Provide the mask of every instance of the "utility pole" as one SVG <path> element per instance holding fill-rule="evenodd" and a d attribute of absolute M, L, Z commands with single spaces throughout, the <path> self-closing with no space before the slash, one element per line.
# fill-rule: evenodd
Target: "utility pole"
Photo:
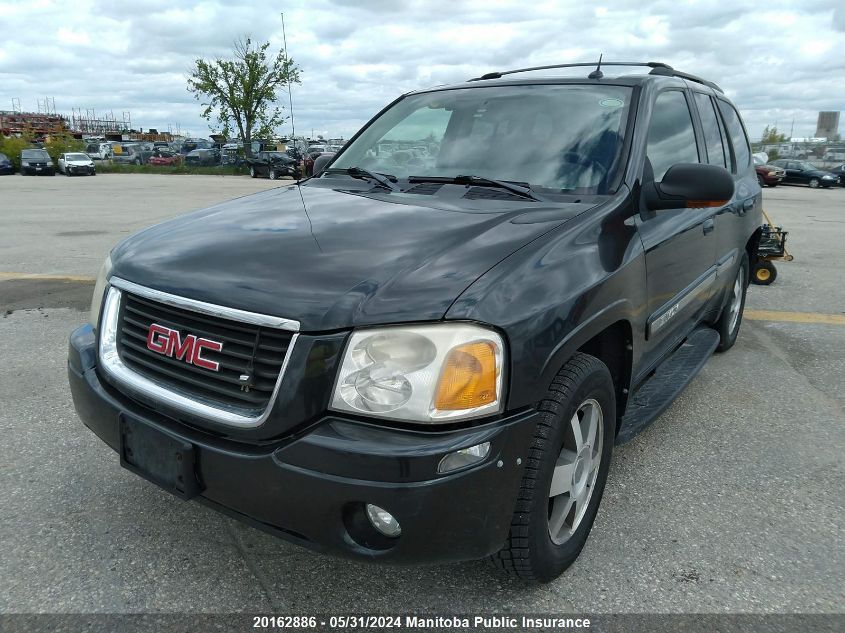
<path fill-rule="evenodd" d="M 290 74 L 288 74 L 288 82 L 289 104 L 292 133 L 291 131 L 291 138 L 293 141 L 293 146 L 296 147 L 294 119 L 294 115 L 292 101 L 292 96 L 290 78 Z M 285 27 L 284 14 L 282 11 L 281 16 L 283 32 L 283 41 L 286 64 L 289 60 L 288 51 L 286 41 L 286 34 Z"/>

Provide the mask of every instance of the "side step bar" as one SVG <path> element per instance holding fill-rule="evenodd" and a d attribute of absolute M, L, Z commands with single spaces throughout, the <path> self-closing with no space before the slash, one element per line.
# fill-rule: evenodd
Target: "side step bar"
<path fill-rule="evenodd" d="M 710 327 L 700 327 L 692 332 L 682 344 L 664 361 L 658 366 L 654 374 L 640 386 L 629 401 L 626 413 L 622 419 L 620 429 L 616 439 L 616 444 L 623 444 L 630 440 L 662 414 L 698 373 L 715 350 L 719 342 L 719 334 Z"/>

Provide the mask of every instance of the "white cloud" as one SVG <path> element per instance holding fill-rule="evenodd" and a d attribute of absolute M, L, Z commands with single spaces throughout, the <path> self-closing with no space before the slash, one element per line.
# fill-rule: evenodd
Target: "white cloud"
<path fill-rule="evenodd" d="M 795 136 L 812 135 L 818 110 L 845 110 L 845 60 L 836 50 L 845 29 L 845 11 L 840 0 L 738 0 L 728 3 L 668 0 L 608 0 L 596 7 L 553 1 L 532 3 L 529 9 L 522 1 L 456 0 L 313 0 L 279 3 L 240 0 L 147 0 L 137 3 L 100 0 L 0 2 L 0 17 L 5 39 L 0 45 L 0 109 L 8 108 L 16 97 L 26 109 L 36 109 L 38 99 L 54 96 L 58 110 L 68 112 L 75 107 L 119 114 L 131 110 L 133 124 L 165 130 L 169 125 L 206 136 L 209 127 L 199 116 L 200 106 L 185 89 L 185 77 L 195 58 L 226 54 L 235 39 L 246 34 L 282 47 L 280 10 L 284 10 L 291 55 L 303 69 L 303 84 L 292 88 L 298 128 L 349 136 L 382 106 L 403 92 L 430 85 L 461 81 L 491 70 L 594 59 L 602 52 L 605 60 L 659 60 L 717 82 L 740 107 L 753 138 L 774 121 L 787 130 L 795 118 Z M 281 104 L 287 105 L 287 94 L 279 94 Z"/>

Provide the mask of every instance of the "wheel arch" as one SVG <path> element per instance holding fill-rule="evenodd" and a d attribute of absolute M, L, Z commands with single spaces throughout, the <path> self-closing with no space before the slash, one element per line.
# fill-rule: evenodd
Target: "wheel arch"
<path fill-rule="evenodd" d="M 544 385 L 549 385 L 559 370 L 578 352 L 586 353 L 599 359 L 608 367 L 613 380 L 616 399 L 617 431 L 619 427 L 618 423 L 625 411 L 630 388 L 634 353 L 632 324 L 628 316 L 629 303 L 623 300 L 613 304 L 574 331 L 558 345 L 544 365 L 542 376 Z"/>
<path fill-rule="evenodd" d="M 758 261 L 758 249 L 763 227 L 757 227 L 748 240 L 745 245 L 745 250 L 748 256 L 749 266 L 749 280 L 751 277 L 751 273 L 754 269 Z"/>

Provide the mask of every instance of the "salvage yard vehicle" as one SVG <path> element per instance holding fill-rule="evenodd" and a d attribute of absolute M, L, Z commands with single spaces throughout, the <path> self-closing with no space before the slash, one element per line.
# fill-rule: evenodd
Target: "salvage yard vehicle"
<path fill-rule="evenodd" d="M 148 164 L 155 166 L 172 166 L 182 164 L 182 156 L 168 149 L 157 148 L 148 160 Z"/>
<path fill-rule="evenodd" d="M 298 162 L 287 153 L 282 151 L 262 151 L 246 161 L 249 166 L 249 173 L 252 178 L 265 176 L 272 180 L 275 180 L 284 176 L 290 176 L 296 179 L 300 178 L 301 172 Z"/>
<path fill-rule="evenodd" d="M 61 154 L 58 160 L 58 170 L 68 176 L 77 175 L 96 175 L 95 165 L 93 161 L 87 154 L 79 152 Z"/>
<path fill-rule="evenodd" d="M 146 164 L 153 153 L 153 151 L 150 146 L 144 145 L 137 143 L 129 143 L 125 144 L 118 144 L 113 147 L 113 153 L 111 157 L 112 164 L 130 164 L 139 165 Z"/>
<path fill-rule="evenodd" d="M 21 151 L 20 162 L 20 174 L 24 176 L 29 175 L 44 175 L 55 176 L 55 166 L 53 160 L 49 155 L 47 151 L 43 149 L 26 149 Z"/>
<path fill-rule="evenodd" d="M 817 167 L 809 162 L 781 159 L 772 162 L 772 166 L 783 168 L 786 174 L 782 182 L 788 184 L 805 184 L 812 188 L 828 188 L 839 184 L 839 179 L 837 175 Z"/>
<path fill-rule="evenodd" d="M 194 166 L 215 166 L 220 164 L 221 160 L 220 152 L 215 148 L 209 148 L 207 149 L 196 149 L 189 152 L 184 158 L 185 165 Z"/>
<path fill-rule="evenodd" d="M 91 142 L 86 145 L 85 153 L 93 160 L 105 160 L 111 158 L 112 154 L 112 144 L 105 142 Z"/>
<path fill-rule="evenodd" d="M 216 205 L 142 230 L 115 246 L 101 268 L 93 294 L 90 321 L 70 335 L 68 374 L 76 410 L 85 425 L 117 453 L 120 465 L 183 499 L 193 499 L 299 545 L 363 560 L 413 563 L 488 558 L 504 570 L 528 581 L 550 582 L 572 564 L 584 546 L 600 505 L 615 444 L 629 440 L 663 413 L 714 352 L 731 349 L 740 330 L 750 269 L 756 264 L 761 222 L 761 194 L 741 116 L 717 85 L 659 63 L 602 63 L 602 69 L 625 68 L 619 77 L 581 69 L 592 64 L 563 64 L 579 77 L 524 75 L 528 69 L 490 73 L 465 83 L 404 94 L 380 112 L 336 155 L 320 176 Z M 406 150 L 423 140 L 430 149 L 421 164 L 408 165 Z"/>

